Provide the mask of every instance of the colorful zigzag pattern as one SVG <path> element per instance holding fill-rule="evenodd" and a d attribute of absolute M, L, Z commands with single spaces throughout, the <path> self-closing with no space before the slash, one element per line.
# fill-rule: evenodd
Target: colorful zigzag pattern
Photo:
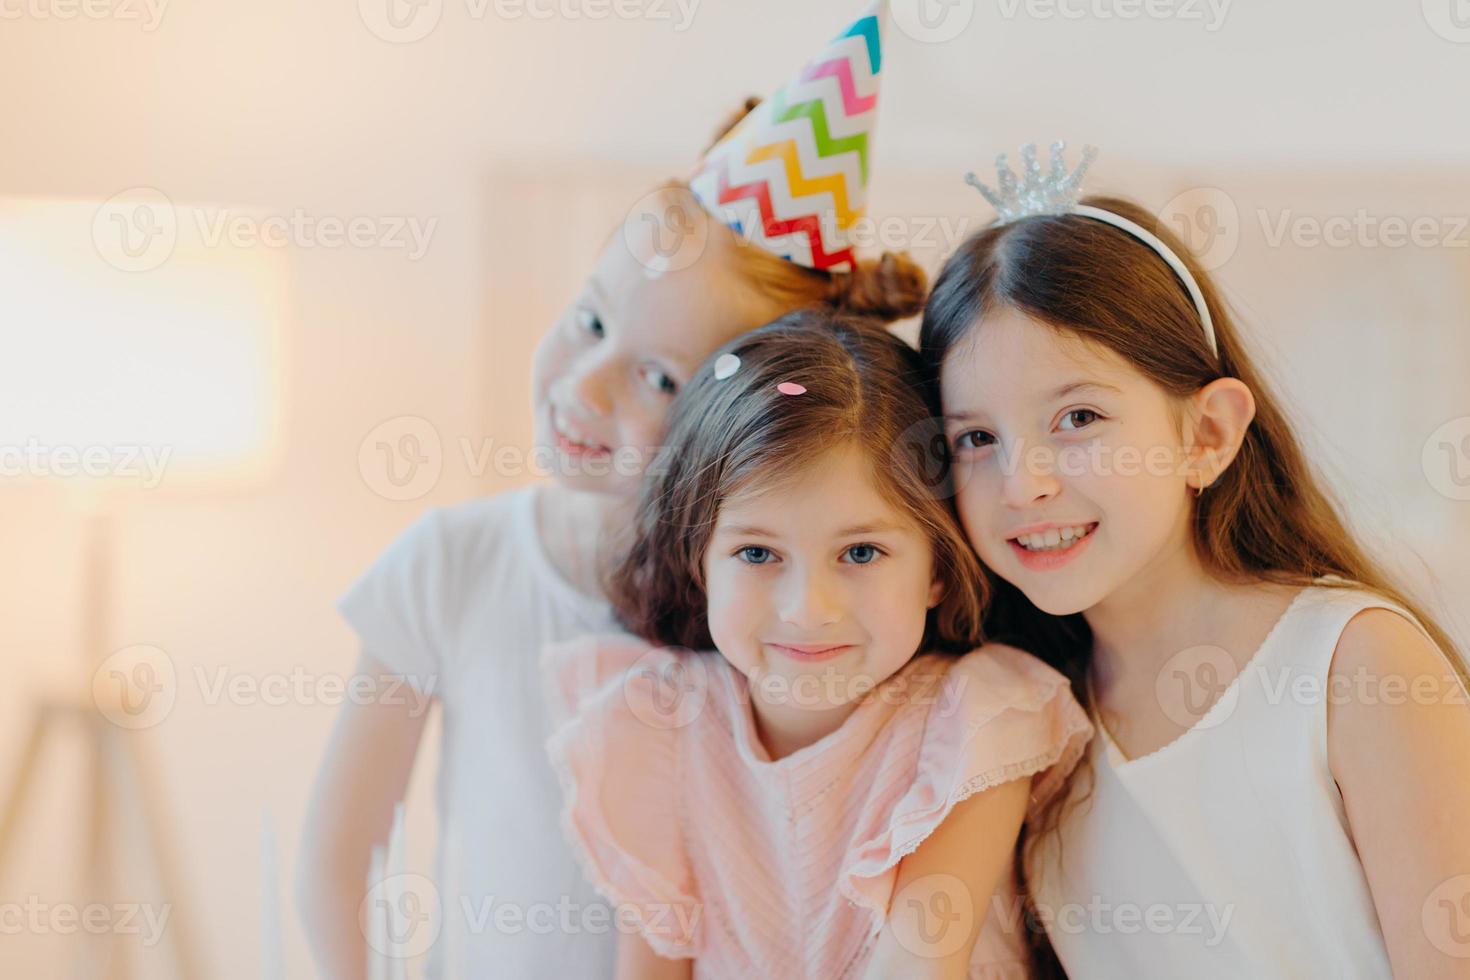
<path fill-rule="evenodd" d="M 799 265 L 827 271 L 849 270 L 855 261 L 848 233 L 866 210 L 870 141 L 874 126 L 882 61 L 882 4 L 880 0 L 837 37 L 791 81 L 758 106 L 702 159 L 690 179 L 691 188 L 704 207 L 749 241 Z"/>

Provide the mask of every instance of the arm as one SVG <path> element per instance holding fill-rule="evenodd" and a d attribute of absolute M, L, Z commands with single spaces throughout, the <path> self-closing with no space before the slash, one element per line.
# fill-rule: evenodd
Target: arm
<path fill-rule="evenodd" d="M 1452 928 L 1470 928 L 1470 847 L 1470 709 L 1449 661 L 1410 623 L 1389 610 L 1375 609 L 1359 613 L 1342 632 L 1331 669 L 1334 696 L 1328 702 L 1329 764 L 1342 795 L 1350 828 L 1367 878 L 1395 976 L 1425 978 L 1464 977 L 1466 961 L 1452 956 Z"/>
<path fill-rule="evenodd" d="M 899 864 L 891 909 L 865 974 L 868 980 L 889 980 L 896 977 L 919 980 L 963 980 L 993 894 L 1012 870 L 1013 854 L 1029 798 L 1031 778 L 1013 780 L 974 795 L 957 804 L 933 834 Z"/>
<path fill-rule="evenodd" d="M 428 713 L 414 710 L 413 698 L 401 703 L 346 704 L 337 718 L 313 791 L 303 835 L 295 892 L 319 975 L 332 980 L 358 980 L 366 974 L 365 938 L 358 924 L 358 908 L 364 896 L 372 846 L 388 838 L 394 805 L 403 798 Z M 364 653 L 356 668 L 358 674 L 391 675 L 385 666 Z"/>
<path fill-rule="evenodd" d="M 619 939 L 616 980 L 691 980 L 694 960 L 689 959 L 670 959 L 659 956 L 639 933 L 623 933 Z"/>

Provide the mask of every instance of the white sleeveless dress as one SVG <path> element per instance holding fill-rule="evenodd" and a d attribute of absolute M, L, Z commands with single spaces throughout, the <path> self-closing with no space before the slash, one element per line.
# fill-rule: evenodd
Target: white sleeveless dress
<path fill-rule="evenodd" d="M 1353 615 L 1368 608 L 1391 608 L 1418 625 L 1408 612 L 1365 590 L 1317 585 L 1299 592 L 1251 660 L 1197 724 L 1167 746 L 1131 761 L 1125 758 L 1100 724 L 1088 751 L 1095 776 L 1091 799 L 1066 811 L 1059 840 L 1043 840 L 1030 876 L 1035 902 L 1058 956 L 1072 978 L 1255 978 L 1388 978 L 1392 975 L 1382 932 L 1328 761 L 1327 716 L 1329 666 L 1341 633 Z M 1073 783 L 1074 798 L 1086 793 L 1085 775 Z"/>

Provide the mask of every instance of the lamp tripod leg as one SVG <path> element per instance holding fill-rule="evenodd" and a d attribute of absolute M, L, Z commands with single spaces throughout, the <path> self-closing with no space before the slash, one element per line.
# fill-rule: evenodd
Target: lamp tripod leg
<path fill-rule="evenodd" d="M 152 856 L 161 892 L 169 904 L 168 930 L 172 940 L 178 974 L 188 980 L 202 980 L 206 976 L 189 928 L 194 908 L 184 901 L 173 844 L 173 827 L 164 825 L 162 797 L 151 763 L 140 742 L 108 724 L 108 753 L 114 761 L 111 771 L 118 785 L 134 795 L 134 802 L 142 817 L 148 836 L 147 846 Z"/>

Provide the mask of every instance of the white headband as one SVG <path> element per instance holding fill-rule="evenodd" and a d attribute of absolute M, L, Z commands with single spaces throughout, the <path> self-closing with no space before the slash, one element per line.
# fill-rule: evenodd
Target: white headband
<path fill-rule="evenodd" d="M 998 191 L 986 186 L 972 172 L 966 174 L 965 181 L 979 190 L 997 211 L 996 225 L 1003 225 L 1027 217 L 1041 215 L 1079 214 L 1111 225 L 1127 232 L 1146 244 L 1162 258 L 1184 285 L 1194 304 L 1211 351 L 1218 359 L 1218 349 L 1212 318 L 1200 287 L 1184 262 L 1158 237 L 1131 220 L 1107 210 L 1077 203 L 1082 177 L 1098 151 L 1092 146 L 1085 147 L 1079 167 L 1069 174 L 1064 161 L 1064 142 L 1058 141 L 1050 146 L 1050 174 L 1043 174 L 1037 161 L 1035 144 L 1027 144 L 1020 148 L 1024 171 L 1020 180 L 1009 168 L 1005 153 L 997 156 Z"/>

